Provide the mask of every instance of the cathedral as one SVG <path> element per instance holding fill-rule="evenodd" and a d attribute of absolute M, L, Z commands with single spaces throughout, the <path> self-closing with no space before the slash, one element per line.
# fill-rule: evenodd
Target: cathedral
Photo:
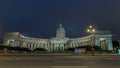
<path fill-rule="evenodd" d="M 108 31 L 96 31 L 94 34 L 87 36 L 76 38 L 67 38 L 65 35 L 65 30 L 61 24 L 60 24 L 57 30 L 56 31 L 56 37 L 53 37 L 49 39 L 38 38 L 34 38 L 25 36 L 18 32 L 9 32 L 4 34 L 4 38 L 3 43 L 4 46 L 21 47 L 22 49 L 22 47 L 27 48 L 31 50 L 33 50 L 37 48 L 42 48 L 48 51 L 48 52 L 52 52 L 56 51 L 54 52 L 64 51 L 69 48 L 74 48 L 82 46 L 90 46 L 92 41 L 93 43 L 94 46 L 98 46 L 101 47 L 102 50 L 113 50 L 112 41 L 112 34 Z M 91 39 L 92 37 L 92 40 Z"/>

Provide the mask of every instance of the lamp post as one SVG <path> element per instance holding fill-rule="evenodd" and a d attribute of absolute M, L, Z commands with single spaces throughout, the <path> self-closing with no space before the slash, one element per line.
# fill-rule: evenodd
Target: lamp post
<path fill-rule="evenodd" d="M 93 41 L 93 37 L 92 36 L 95 32 L 95 28 L 94 30 L 93 26 L 90 25 L 87 29 L 87 31 L 91 36 L 90 44 L 91 46 L 91 52 L 93 57 L 94 55 L 94 50 L 93 45 L 94 47 Z"/>

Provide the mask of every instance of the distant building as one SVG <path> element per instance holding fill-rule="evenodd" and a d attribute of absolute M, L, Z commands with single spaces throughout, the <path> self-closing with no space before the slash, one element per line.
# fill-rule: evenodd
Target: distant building
<path fill-rule="evenodd" d="M 5 33 L 4 35 L 4 39 L 3 43 L 5 46 L 20 47 L 29 48 L 27 49 L 33 50 L 37 48 L 43 48 L 47 50 L 49 52 L 54 51 L 58 52 L 56 51 L 63 51 L 69 48 L 73 48 L 83 46 L 87 46 L 89 45 L 90 46 L 92 41 L 93 44 L 91 45 L 95 45 L 98 46 L 102 48 L 102 50 L 113 50 L 112 43 L 112 34 L 108 31 L 97 31 L 95 34 L 83 37 L 77 38 L 67 38 L 65 35 L 65 30 L 61 24 L 60 24 L 59 28 L 56 31 L 56 37 L 53 37 L 49 39 L 37 38 L 33 38 L 25 36 L 18 32 L 13 32 Z"/>

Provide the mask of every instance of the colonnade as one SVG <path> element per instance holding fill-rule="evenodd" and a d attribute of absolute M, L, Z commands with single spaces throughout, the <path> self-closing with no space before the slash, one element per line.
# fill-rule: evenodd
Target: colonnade
<path fill-rule="evenodd" d="M 91 45 L 91 42 L 93 42 L 92 46 L 93 45 L 94 45 L 98 46 L 102 48 L 102 50 L 113 50 L 112 43 L 112 41 L 111 36 L 113 35 L 91 35 L 87 36 L 79 38 L 73 38 L 66 40 L 66 41 L 65 43 L 64 38 L 59 40 L 55 39 L 54 40 L 56 41 L 50 42 L 54 39 L 47 39 L 37 38 L 33 38 L 22 36 L 21 36 L 17 38 L 14 37 L 13 39 L 13 37 L 5 38 L 4 44 L 8 46 L 10 45 L 11 46 L 15 46 L 13 47 L 17 46 L 27 48 L 31 50 L 33 50 L 37 48 L 41 48 L 45 49 L 50 52 L 51 51 L 57 52 L 59 51 L 63 51 L 69 48 L 73 48 L 82 46 L 86 46 Z M 7 42 L 10 41 L 13 40 L 13 41 L 12 43 L 14 44 L 11 44 Z M 93 40 L 90 39 L 93 38 Z M 59 42 L 56 42 L 57 41 Z"/>

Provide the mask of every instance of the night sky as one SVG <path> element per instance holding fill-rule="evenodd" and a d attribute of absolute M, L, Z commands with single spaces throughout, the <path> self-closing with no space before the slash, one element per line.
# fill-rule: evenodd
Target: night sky
<path fill-rule="evenodd" d="M 56 31 L 56 30 L 59 26 L 59 24 L 62 24 L 66 31 L 66 36 L 71 38 L 76 37 L 74 38 L 79 37 L 86 36 L 86 29 L 89 25 L 93 25 L 97 30 L 110 30 L 114 36 L 113 35 L 113 39 L 119 40 L 120 38 L 120 0 L 0 0 L 0 35 L 1 39 L 2 37 L 5 32 L 20 32 L 24 35 L 32 37 L 36 37 L 47 38 L 55 37 Z"/>

